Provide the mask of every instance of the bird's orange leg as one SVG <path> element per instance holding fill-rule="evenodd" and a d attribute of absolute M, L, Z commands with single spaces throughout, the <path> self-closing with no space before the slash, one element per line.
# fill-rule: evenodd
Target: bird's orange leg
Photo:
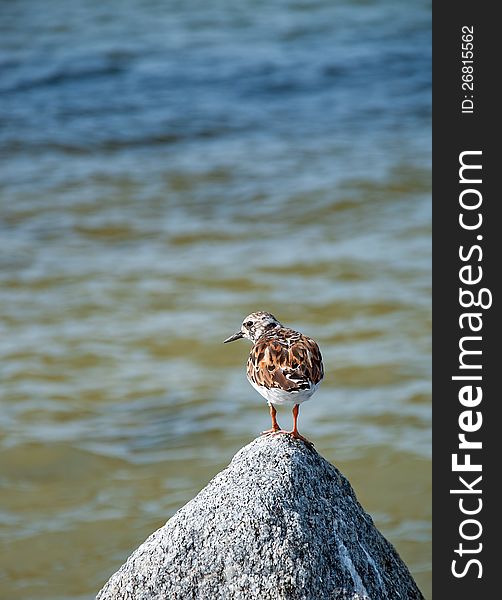
<path fill-rule="evenodd" d="M 280 429 L 276 419 L 276 414 L 277 412 L 274 406 L 270 403 L 269 404 L 270 414 L 272 423 L 272 427 L 269 429 L 262 432 L 262 435 L 266 435 L 275 433 L 279 431 Z"/>
<path fill-rule="evenodd" d="M 295 404 L 293 411 L 293 419 L 294 419 L 292 431 L 280 430 L 275 431 L 274 433 L 282 433 L 291 435 L 293 438 L 303 440 L 308 446 L 313 446 L 314 444 L 298 432 L 297 423 L 299 411 L 299 405 Z"/>

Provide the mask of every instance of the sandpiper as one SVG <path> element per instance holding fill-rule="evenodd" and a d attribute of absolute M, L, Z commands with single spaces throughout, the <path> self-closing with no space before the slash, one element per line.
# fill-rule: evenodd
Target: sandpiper
<path fill-rule="evenodd" d="M 316 341 L 292 329 L 284 327 L 271 313 L 260 311 L 248 315 L 244 320 L 239 331 L 225 340 L 224 344 L 242 338 L 250 340 L 253 344 L 247 363 L 247 379 L 256 390 L 266 399 L 269 406 L 272 426 L 262 434 L 275 434 L 286 433 L 309 444 L 312 444 L 298 432 L 297 424 L 299 405 L 310 398 L 318 388 L 324 376 L 322 357 Z M 293 413 L 294 425 L 291 431 L 282 430 L 277 423 L 275 405 L 293 405 Z"/>

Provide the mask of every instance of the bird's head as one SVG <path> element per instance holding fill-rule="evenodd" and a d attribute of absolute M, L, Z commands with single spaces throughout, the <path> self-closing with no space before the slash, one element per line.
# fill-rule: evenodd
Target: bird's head
<path fill-rule="evenodd" d="M 267 312 L 259 311 L 250 314 L 244 319 L 240 330 L 225 340 L 224 343 L 231 342 L 244 337 L 254 343 L 265 333 L 276 328 L 282 327 L 282 324 L 271 314 Z"/>

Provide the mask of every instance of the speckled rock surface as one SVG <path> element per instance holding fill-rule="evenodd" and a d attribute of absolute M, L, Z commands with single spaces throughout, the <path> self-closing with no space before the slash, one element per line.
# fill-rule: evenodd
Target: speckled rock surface
<path fill-rule="evenodd" d="M 410 600 L 423 598 L 408 570 L 391 544 L 382 536 L 359 504 L 347 479 L 332 465 L 301 442 L 282 435 L 256 439 L 237 453 L 228 467 L 217 475 L 197 496 L 183 507 L 161 528 L 151 535 L 110 579 L 97 596 L 98 600 L 224 599 L 261 600 L 358 600 Z"/>

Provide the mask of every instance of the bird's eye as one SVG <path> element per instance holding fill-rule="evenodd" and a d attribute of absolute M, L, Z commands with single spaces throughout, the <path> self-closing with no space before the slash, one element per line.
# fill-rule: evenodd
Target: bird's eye
<path fill-rule="evenodd" d="M 252 321 L 249 321 L 245 323 L 245 326 L 249 328 L 250 327 L 254 324 L 253 323 Z"/>

